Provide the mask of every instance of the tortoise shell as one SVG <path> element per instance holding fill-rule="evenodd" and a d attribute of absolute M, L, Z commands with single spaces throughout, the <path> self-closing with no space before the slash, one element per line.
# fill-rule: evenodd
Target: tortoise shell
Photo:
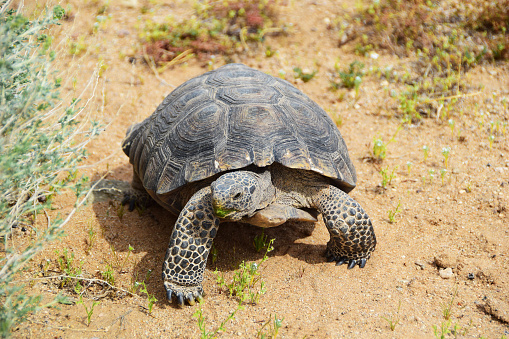
<path fill-rule="evenodd" d="M 264 167 L 276 162 L 290 168 L 314 171 L 332 179 L 334 184 L 348 193 L 356 185 L 356 173 L 348 154 L 348 150 L 338 129 L 327 113 L 308 97 L 288 82 L 240 64 L 229 64 L 189 80 L 181 85 L 166 97 L 153 114 L 142 122 L 130 127 L 124 140 L 122 147 L 146 189 L 160 195 L 169 193 L 184 185 L 208 178 L 222 172 L 239 169 L 252 165 Z"/>

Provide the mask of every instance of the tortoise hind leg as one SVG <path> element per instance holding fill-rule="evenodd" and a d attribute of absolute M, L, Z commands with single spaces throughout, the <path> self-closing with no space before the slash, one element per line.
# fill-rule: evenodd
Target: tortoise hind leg
<path fill-rule="evenodd" d="M 330 239 L 327 245 L 326 257 L 331 261 L 336 261 L 337 265 L 348 263 L 349 270 L 358 264 L 362 268 L 364 267 L 376 245 L 376 239 L 371 220 L 359 204 L 349 196 L 338 188 L 333 186 L 329 186 L 321 191 L 315 201 L 316 207 L 322 214 L 324 222 L 330 233 Z"/>
<path fill-rule="evenodd" d="M 163 265 L 162 277 L 169 302 L 175 297 L 179 305 L 183 305 L 185 300 L 192 306 L 197 301 L 201 300 L 204 293 L 201 285 L 208 255 L 219 226 L 219 220 L 213 213 L 210 187 L 205 187 L 194 194 L 182 210 L 175 224 L 170 240 Z"/>
<path fill-rule="evenodd" d="M 133 211 L 137 206 L 143 209 L 151 205 L 154 201 L 145 189 L 142 182 L 137 174 L 133 170 L 133 177 L 130 189 L 124 192 L 124 196 L 121 202 L 122 205 L 129 205 L 128 210 Z"/>

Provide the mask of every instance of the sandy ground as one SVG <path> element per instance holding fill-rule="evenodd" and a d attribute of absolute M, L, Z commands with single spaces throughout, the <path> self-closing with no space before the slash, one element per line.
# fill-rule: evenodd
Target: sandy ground
<path fill-rule="evenodd" d="M 325 262 L 324 253 L 329 234 L 323 224 L 285 225 L 265 231 L 269 238 L 275 238 L 274 249 L 259 270 L 267 291 L 256 305 L 246 304 L 217 336 L 221 338 L 256 338 L 265 322 L 276 315 L 283 320 L 278 338 L 415 338 L 434 337 L 434 327 L 457 328 L 456 337 L 499 338 L 509 335 L 509 144 L 506 131 L 498 134 L 491 148 L 488 141 L 490 121 L 508 122 L 509 112 L 501 102 L 509 96 L 507 64 L 479 66 L 464 76 L 472 86 L 483 85 L 482 93 L 462 100 L 449 115 L 455 122 L 454 136 L 446 120 L 424 119 L 417 125 L 401 124 L 396 102 L 388 93 L 400 85 L 384 83 L 376 77 L 365 76 L 357 100 L 345 89 L 335 92 L 329 90 L 329 77 L 336 61 L 344 68 L 356 59 L 367 65 L 402 67 L 410 62 L 385 53 L 376 59 L 354 55 L 352 45 L 338 46 L 336 33 L 327 29 L 325 22 L 340 13 L 342 7 L 332 0 L 303 1 L 281 8 L 280 21 L 294 24 L 291 35 L 267 38 L 266 44 L 279 53 L 268 59 L 262 51 L 252 50 L 236 55 L 232 59 L 276 76 L 284 69 L 289 80 L 326 110 L 337 122 L 357 171 L 358 186 L 351 194 L 365 209 L 373 221 L 378 241 L 376 250 L 364 269 L 350 269 Z M 112 265 L 116 290 L 91 284 L 83 294 L 87 308 L 97 299 L 89 327 L 83 304 L 60 305 L 58 309 L 45 309 L 31 316 L 13 332 L 17 338 L 159 338 L 195 338 L 200 336 L 197 319 L 193 315 L 198 306 L 179 308 L 168 304 L 159 273 L 175 218 L 159 207 L 151 207 L 143 213 L 121 213 L 119 201 L 92 203 L 80 210 L 65 228 L 65 238 L 49 245 L 31 264 L 20 279 L 28 283 L 31 293 L 41 293 L 48 301 L 60 291 L 77 301 L 78 295 L 43 276 L 62 274 L 56 261 L 65 249 L 74 255 L 75 267 L 81 262 L 84 278 L 101 278 L 108 265 Z M 143 61 L 136 49 L 140 22 L 148 18 L 160 19 L 169 14 L 189 15 L 190 10 L 186 3 L 166 0 L 157 2 L 111 1 L 106 15 L 112 14 L 96 35 L 91 33 L 101 1 L 71 1 L 73 15 L 57 31 L 56 45 L 63 51 L 60 67 L 73 72 L 75 90 L 69 78 L 64 87 L 65 94 L 81 92 L 100 62 L 107 66 L 98 80 L 95 95 L 89 105 L 94 117 L 107 124 L 106 131 L 88 147 L 89 155 L 84 173 L 94 180 L 106 175 L 107 179 L 131 181 L 131 169 L 127 158 L 119 149 L 128 125 L 146 118 L 174 87 L 207 70 L 206 59 L 195 59 L 156 75 Z M 209 258 L 203 286 L 207 294 L 202 307 L 207 331 L 215 330 L 237 306 L 237 301 L 217 285 L 215 271 L 216 267 L 230 282 L 240 262 L 260 262 L 263 253 L 254 251 L 253 240 L 262 230 L 246 224 L 221 224 L 215 243 L 216 259 Z M 369 161 L 375 136 L 387 142 L 400 127 L 395 139 L 387 147 L 387 157 L 381 164 Z M 134 281 L 145 280 L 148 292 L 158 299 L 148 314 L 146 295 L 139 291 L 132 296 L 122 290 L 130 290 Z M 318 70 L 317 76 L 307 83 L 295 80 L 292 69 L 298 67 Z M 57 198 L 57 209 L 49 214 L 67 213 L 75 200 L 70 193 Z M 386 190 L 380 189 L 380 170 L 387 167 L 397 175 Z M 84 54 L 73 57 L 68 52 L 69 41 L 82 41 L 87 48 Z M 442 181 L 439 172 L 445 167 L 442 147 L 451 147 L 447 173 Z M 16 242 L 29 242 L 30 232 L 16 232 Z M 387 214 L 399 205 L 400 210 L 392 224 Z M 218 55 L 212 67 L 224 65 L 224 59 Z M 141 14 L 142 5 L 154 8 L 153 12 Z M 443 311 L 451 307 L 450 322 L 444 318 Z M 425 144 L 431 150 L 425 161 L 422 148 Z M 344 6 L 353 8 L 354 1 L 341 1 Z M 392 332 L 389 320 L 397 323 Z M 407 170 L 407 161 L 414 164 Z"/>

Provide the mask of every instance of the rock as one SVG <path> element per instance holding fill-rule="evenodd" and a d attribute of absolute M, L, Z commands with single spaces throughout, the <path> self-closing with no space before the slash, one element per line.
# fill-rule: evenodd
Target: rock
<path fill-rule="evenodd" d="M 452 268 L 449 267 L 444 269 L 439 270 L 439 274 L 441 278 L 445 279 L 449 279 L 454 277 L 454 272 L 453 274 Z"/>
<path fill-rule="evenodd" d="M 454 268 L 458 265 L 458 260 L 456 256 L 452 254 L 444 253 L 434 257 L 434 261 L 435 265 L 440 268 Z"/>
<path fill-rule="evenodd" d="M 509 324 L 509 304 L 503 301 L 497 299 L 493 297 L 486 297 L 485 304 L 481 307 L 486 313 L 491 315 L 497 319 L 505 323 Z"/>

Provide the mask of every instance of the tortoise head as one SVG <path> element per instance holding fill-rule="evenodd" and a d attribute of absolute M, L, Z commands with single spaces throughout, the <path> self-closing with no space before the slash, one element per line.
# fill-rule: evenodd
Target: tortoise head
<path fill-rule="evenodd" d="M 266 207 L 268 205 L 267 198 L 267 185 L 271 186 L 270 173 L 262 175 L 247 171 L 237 171 L 224 174 L 211 184 L 212 196 L 212 204 L 215 215 L 220 218 L 237 221 L 243 218 L 253 216 L 256 210 Z"/>

